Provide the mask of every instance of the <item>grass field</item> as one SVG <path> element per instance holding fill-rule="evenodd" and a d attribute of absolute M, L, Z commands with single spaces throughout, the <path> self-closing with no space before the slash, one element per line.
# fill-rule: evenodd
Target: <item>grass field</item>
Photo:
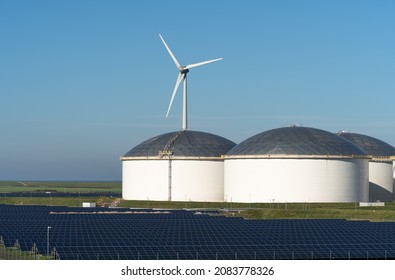
<path fill-rule="evenodd" d="M 49 258 L 46 256 L 44 256 L 40 254 L 35 254 L 31 252 L 25 252 L 18 249 L 12 248 L 0 247 L 0 260 L 46 260 Z"/>
<path fill-rule="evenodd" d="M 249 219 L 340 219 L 355 220 L 384 221 L 395 221 L 395 203 L 388 201 L 384 207 L 359 207 L 359 205 L 354 203 L 310 203 L 274 204 L 271 208 L 255 209 L 247 209 L 238 214 L 243 217 Z"/>
<path fill-rule="evenodd" d="M 52 181 L 0 181 L 0 203 L 4 204 L 25 205 L 38 205 L 61 206 L 81 206 L 83 202 L 95 202 L 99 205 L 111 202 L 113 198 L 104 196 L 110 193 L 117 194 L 121 194 L 121 182 L 84 182 L 62 181 L 50 182 Z M 31 195 L 35 193 L 68 193 L 77 195 L 74 197 L 57 197 L 49 194 L 47 197 L 35 197 Z M 93 196 L 78 196 L 79 193 L 91 193 Z M 13 196 L 9 195 L 10 193 L 14 194 Z M 19 194 L 15 196 L 15 193 Z"/>
<path fill-rule="evenodd" d="M 50 181 L 0 181 L 0 193 L 19 192 L 63 192 L 67 193 L 90 192 L 101 192 L 106 193 L 110 192 L 117 193 L 121 193 L 121 182 L 85 182 L 63 181 L 52 182 Z"/>
<path fill-rule="evenodd" d="M 60 206 L 68 206 L 72 207 L 74 206 L 79 207 L 77 206 L 82 206 L 82 202 L 97 202 L 104 197 L 98 197 L 94 196 L 90 197 L 29 197 L 25 196 L 17 197 L 10 197 L 4 196 L 0 198 L 0 204 L 27 205 L 37 205 Z M 106 198 L 107 200 L 110 198 Z"/>
<path fill-rule="evenodd" d="M 222 203 L 206 202 L 178 202 L 156 201 L 123 201 L 118 206 L 123 207 L 146 208 L 153 208 L 192 209 L 222 209 L 224 215 L 237 216 L 249 219 L 338 219 L 359 220 L 382 221 L 395 221 L 395 202 L 387 202 L 384 207 L 359 207 L 359 204 L 353 203 L 232 203 L 226 202 Z"/>
<path fill-rule="evenodd" d="M 382 221 L 395 221 L 395 202 L 386 203 L 384 207 L 360 207 L 355 203 L 242 203 L 220 202 L 195 202 L 191 201 L 185 202 L 153 201 L 131 201 L 121 200 L 117 207 L 139 208 L 196 209 L 222 209 L 225 215 L 239 216 L 249 219 L 338 219 Z M 112 193 L 121 194 L 121 182 L 78 182 L 14 181 L 0 181 L 0 203 L 7 204 L 40 205 L 81 206 L 83 202 L 95 202 L 100 205 L 114 201 L 113 197 L 105 197 L 104 194 Z M 92 193 L 92 196 L 77 197 L 31 197 L 28 193 L 35 192 L 49 192 L 82 193 Z M 10 192 L 20 192 L 22 196 L 12 197 L 6 196 Z M 103 196 L 98 194 L 103 193 Z"/>

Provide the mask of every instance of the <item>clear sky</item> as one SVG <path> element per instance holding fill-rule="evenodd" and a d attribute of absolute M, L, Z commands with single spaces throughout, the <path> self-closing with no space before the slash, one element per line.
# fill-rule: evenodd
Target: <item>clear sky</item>
<path fill-rule="evenodd" d="M 370 135 L 395 146 L 395 1 L 334 0 L 328 1 L 281 0 L 231 1 L 162 1 L 34 0 L 0 0 L 0 180 L 121 180 L 121 157 L 134 146 L 151 137 L 181 128 L 182 94 L 178 92 L 168 119 L 165 116 L 178 71 L 159 38 L 160 32 L 182 65 L 222 57 L 222 61 L 192 69 L 188 76 L 189 129 L 218 134 L 237 143 L 264 130 L 296 124 L 335 132 L 342 130 Z"/>

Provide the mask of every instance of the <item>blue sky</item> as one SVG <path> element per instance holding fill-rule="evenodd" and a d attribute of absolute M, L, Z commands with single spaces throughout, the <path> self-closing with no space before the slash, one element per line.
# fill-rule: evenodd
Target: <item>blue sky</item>
<path fill-rule="evenodd" d="M 159 38 L 160 32 L 182 65 L 222 57 L 222 61 L 193 69 L 188 76 L 189 129 L 218 134 L 237 143 L 255 134 L 269 129 L 296 124 L 335 132 L 343 130 L 370 135 L 395 146 L 394 106 L 395 102 L 395 1 L 340 1 L 138 1 L 49 1 L 0 0 L 0 180 L 121 180 L 121 156 L 134 146 L 151 137 L 181 128 L 182 94 L 178 92 L 168 119 L 165 116 L 178 71 Z"/>

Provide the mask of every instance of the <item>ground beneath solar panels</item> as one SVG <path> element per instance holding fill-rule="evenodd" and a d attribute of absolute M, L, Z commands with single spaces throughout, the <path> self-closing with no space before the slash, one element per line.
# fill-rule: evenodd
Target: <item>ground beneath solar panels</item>
<path fill-rule="evenodd" d="M 226 217 L 212 211 L 201 211 L 116 208 L 90 208 L 51 206 L 0 205 L 0 234 L 6 247 L 12 247 L 17 239 L 22 250 L 29 251 L 35 242 L 40 253 L 45 255 L 48 246 L 51 252 L 55 247 L 60 259 L 80 260 L 91 259 L 210 259 L 340 259 L 395 259 L 395 222 L 350 221 L 339 219 L 301 220 L 248 220 L 238 217 Z"/>

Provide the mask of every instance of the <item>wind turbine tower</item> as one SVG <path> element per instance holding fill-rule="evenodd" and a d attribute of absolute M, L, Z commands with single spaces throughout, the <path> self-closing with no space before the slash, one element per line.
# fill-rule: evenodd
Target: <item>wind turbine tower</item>
<path fill-rule="evenodd" d="M 160 38 L 165 46 L 167 50 L 174 62 L 179 71 L 179 72 L 173 92 L 169 106 L 167 111 L 166 118 L 168 117 L 174 98 L 176 94 L 181 81 L 183 81 L 183 111 L 182 126 L 182 130 L 184 131 L 188 129 L 187 116 L 187 75 L 189 71 L 189 69 L 210 63 L 221 60 L 224 58 L 219 58 L 211 60 L 201 62 L 187 65 L 185 66 L 181 66 L 181 65 L 176 58 L 170 49 L 161 35 L 159 34 Z"/>

